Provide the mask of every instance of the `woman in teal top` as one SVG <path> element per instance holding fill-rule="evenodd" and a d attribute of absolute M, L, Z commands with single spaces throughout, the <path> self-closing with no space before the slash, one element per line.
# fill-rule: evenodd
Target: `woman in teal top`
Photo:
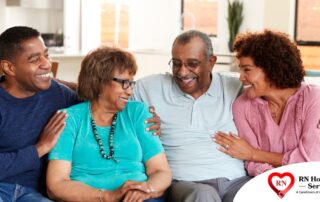
<path fill-rule="evenodd" d="M 48 194 L 52 199 L 66 201 L 163 201 L 160 197 L 171 182 L 171 173 L 159 138 L 145 131 L 144 120 L 151 117 L 146 106 L 142 103 L 128 100 L 131 95 L 134 82 L 132 77 L 136 74 L 137 67 L 133 56 L 127 52 L 113 48 L 104 47 L 89 53 L 82 62 L 78 83 L 79 82 L 78 95 L 87 101 L 71 107 L 67 109 L 68 118 L 66 122 L 66 126 L 54 148 L 49 155 L 49 161 L 47 177 Z"/>

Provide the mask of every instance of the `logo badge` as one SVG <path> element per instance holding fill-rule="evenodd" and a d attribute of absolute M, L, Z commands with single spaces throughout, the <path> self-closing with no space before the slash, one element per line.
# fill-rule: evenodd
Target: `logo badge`
<path fill-rule="evenodd" d="M 295 182 L 294 176 L 290 173 L 288 172 L 282 173 L 274 172 L 270 174 L 268 178 L 268 183 L 272 190 L 281 198 L 283 198 L 288 191 L 292 188 Z M 288 182 L 288 179 L 290 179 L 290 182 Z"/>

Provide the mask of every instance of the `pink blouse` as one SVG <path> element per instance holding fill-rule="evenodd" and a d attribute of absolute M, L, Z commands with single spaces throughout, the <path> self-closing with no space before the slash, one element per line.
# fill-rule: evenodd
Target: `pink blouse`
<path fill-rule="evenodd" d="M 279 125 L 274 121 L 269 110 L 267 101 L 261 98 L 249 99 L 244 92 L 233 104 L 233 112 L 234 120 L 238 130 L 239 136 L 246 140 L 250 144 L 254 147 L 263 150 L 272 152 L 283 153 L 282 165 L 290 164 L 299 162 L 316 161 L 320 161 L 320 129 L 317 127 L 320 119 L 320 87 L 312 85 L 302 85 L 295 94 L 289 97 L 280 121 Z M 250 176 L 255 176 L 268 170 L 274 168 L 269 164 L 246 161 L 245 166 Z"/>

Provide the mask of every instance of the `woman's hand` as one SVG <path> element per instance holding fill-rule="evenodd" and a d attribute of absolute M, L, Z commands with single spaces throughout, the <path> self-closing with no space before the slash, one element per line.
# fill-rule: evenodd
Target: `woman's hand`
<path fill-rule="evenodd" d="M 125 196 L 122 202 L 143 202 L 143 201 L 148 199 L 151 198 L 151 195 L 147 193 L 137 190 L 129 190 Z"/>
<path fill-rule="evenodd" d="M 145 121 L 145 123 L 150 123 L 154 124 L 149 127 L 145 129 L 148 131 L 154 131 L 153 134 L 154 135 L 158 135 L 159 137 L 161 133 L 160 128 L 160 117 L 156 114 L 154 106 L 150 106 L 149 109 L 149 111 L 153 116 Z"/>
<path fill-rule="evenodd" d="M 112 191 L 104 191 L 104 193 L 103 197 L 104 201 L 108 201 L 117 202 L 122 200 L 126 195 L 128 193 L 131 191 L 138 191 L 145 194 L 148 194 L 152 192 L 152 190 L 148 187 L 146 182 L 140 182 L 134 181 L 128 180 L 130 181 L 127 181 L 120 187 L 116 190 Z M 133 197 L 131 193 L 130 195 L 130 199 Z M 134 194 L 134 196 L 138 195 L 139 194 Z"/>
<path fill-rule="evenodd" d="M 241 138 L 230 132 L 229 135 L 220 131 L 219 131 L 214 135 L 212 137 L 213 141 L 220 145 L 221 147 L 217 148 L 221 151 L 231 156 L 231 157 L 243 160 L 252 161 L 255 150 L 255 149 L 244 140 Z"/>
<path fill-rule="evenodd" d="M 121 202 L 143 202 L 143 201 L 151 198 L 154 191 L 151 187 L 148 186 L 147 182 L 134 182 L 139 188 L 140 189 L 132 189 L 128 191 L 127 192 L 124 197 L 123 201 Z M 130 181 L 132 182 L 134 181 Z"/>

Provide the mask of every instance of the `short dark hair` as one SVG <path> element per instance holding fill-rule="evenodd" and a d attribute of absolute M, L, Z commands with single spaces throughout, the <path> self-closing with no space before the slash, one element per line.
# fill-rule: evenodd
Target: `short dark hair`
<path fill-rule="evenodd" d="M 16 55 L 18 53 L 22 50 L 21 43 L 26 40 L 33 38 L 39 37 L 41 35 L 40 34 L 37 30 L 30 27 L 22 26 L 16 26 L 8 29 L 3 32 L 0 36 L 0 60 L 12 60 Z"/>
<path fill-rule="evenodd" d="M 126 51 L 121 50 L 117 48 L 113 48 L 104 46 L 94 50 L 86 55 L 81 64 L 81 68 L 78 79 L 78 95 L 84 100 L 88 100 L 92 101 L 98 99 L 100 93 L 104 85 L 109 84 L 112 80 L 114 71 L 117 70 L 122 73 L 129 70 L 129 74 L 134 75 L 136 74 L 137 68 L 136 62 L 133 55 Z"/>
<path fill-rule="evenodd" d="M 202 32 L 195 30 L 191 30 L 184 32 L 175 38 L 175 39 L 173 43 L 172 48 L 177 42 L 177 44 L 181 44 L 183 45 L 189 43 L 192 38 L 198 37 L 204 42 L 205 46 L 204 54 L 207 58 L 211 57 L 214 53 L 213 52 L 212 43 L 208 35 Z"/>
<path fill-rule="evenodd" d="M 300 52 L 296 45 L 289 39 L 288 35 L 284 34 L 284 33 L 267 30 L 263 32 L 250 32 L 241 34 L 237 36 L 233 46 L 234 51 L 236 51 L 236 58 L 245 57 L 249 57 L 253 60 L 254 64 L 262 69 L 266 75 L 269 82 L 273 85 L 278 88 L 292 88 L 299 87 L 304 78 L 305 72 L 302 63 Z"/>

